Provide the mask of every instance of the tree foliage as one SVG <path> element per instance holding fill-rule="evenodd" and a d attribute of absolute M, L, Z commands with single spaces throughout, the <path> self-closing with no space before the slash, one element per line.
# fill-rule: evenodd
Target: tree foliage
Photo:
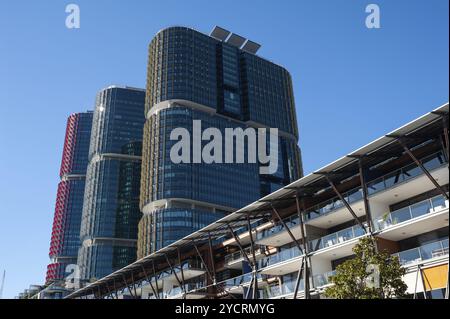
<path fill-rule="evenodd" d="M 381 252 L 377 251 L 375 238 L 365 237 L 360 240 L 353 249 L 356 258 L 348 260 L 337 266 L 335 275 L 330 278 L 331 282 L 335 285 L 326 288 L 325 293 L 327 297 L 338 299 L 377 299 L 400 298 L 404 297 L 408 286 L 403 282 L 402 277 L 407 271 L 401 266 L 397 256 L 392 256 L 385 251 Z"/>

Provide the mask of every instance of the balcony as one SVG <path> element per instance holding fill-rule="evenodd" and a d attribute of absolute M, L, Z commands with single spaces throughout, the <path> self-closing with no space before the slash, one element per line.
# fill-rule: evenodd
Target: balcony
<path fill-rule="evenodd" d="M 200 281 L 201 282 L 189 283 L 185 285 L 186 293 L 184 295 L 183 290 L 181 286 L 174 287 L 166 293 L 164 294 L 164 298 L 167 299 L 182 299 L 185 295 L 187 300 L 188 299 L 201 299 L 205 297 L 207 295 L 203 292 L 198 291 L 203 288 L 204 290 L 204 282 Z"/>
<path fill-rule="evenodd" d="M 402 196 L 412 196 L 423 192 L 434 187 L 419 167 L 414 164 L 411 164 L 384 175 L 368 183 L 368 195 L 378 201 L 385 202 L 389 205 L 397 201 L 403 200 Z M 327 221 L 327 227 L 331 227 L 352 219 L 343 203 L 338 197 L 334 198 L 319 204 L 308 211 L 305 216 L 307 224 L 319 227 L 323 227 Z M 438 152 L 420 159 L 426 169 L 432 172 L 434 178 L 438 179 L 441 185 L 448 183 L 448 171 L 445 166 L 446 162 L 442 152 Z M 350 205 L 357 216 L 362 216 L 364 213 L 363 197 L 361 188 L 357 187 L 343 194 L 343 196 Z M 391 198 L 390 196 L 380 195 L 384 191 L 404 184 L 418 177 L 423 177 L 424 181 L 418 180 L 408 187 L 404 187 L 405 191 L 400 192 L 399 197 Z M 334 218 L 327 218 L 326 222 L 324 217 L 332 213 Z"/>
<path fill-rule="evenodd" d="M 417 235 L 417 232 L 420 227 L 420 233 L 426 233 L 445 226 L 449 226 L 448 217 L 449 202 L 441 195 L 428 199 L 424 200 L 414 204 L 386 214 L 382 217 L 376 220 L 375 226 L 378 231 L 381 231 L 379 235 L 381 237 L 393 241 L 397 241 Z"/>
<path fill-rule="evenodd" d="M 310 251 L 313 252 L 330 247 L 346 242 L 355 238 L 360 237 L 365 235 L 365 230 L 358 225 L 356 225 L 339 231 L 311 241 L 308 243 Z"/>
<path fill-rule="evenodd" d="M 387 214 L 384 218 L 377 220 L 376 227 L 377 225 L 377 230 L 383 230 L 390 227 L 400 223 L 429 214 L 440 212 L 444 209 L 449 207 L 449 202 L 441 195 L 428 199 L 422 201 L 409 206 L 400 209 Z"/>
<path fill-rule="evenodd" d="M 182 263 L 182 266 L 178 265 L 174 267 L 174 272 L 167 270 L 162 272 L 157 275 L 157 279 L 152 278 L 152 284 L 159 286 L 157 287 L 162 287 L 166 285 L 170 285 L 177 286 L 179 285 L 177 277 L 181 280 L 181 271 L 183 271 L 184 280 L 189 280 L 202 275 L 206 273 L 202 263 L 196 260 L 190 260 Z"/>
<path fill-rule="evenodd" d="M 240 262 L 244 261 L 244 256 L 243 256 L 241 251 L 240 250 L 225 256 L 225 265 L 227 268 L 231 268 L 238 269 L 242 268 L 242 263 Z M 255 248 L 255 257 L 257 260 L 262 258 L 265 256 L 264 251 L 261 247 L 257 246 Z M 251 261 L 253 257 L 251 247 L 244 248 L 244 252 Z"/>
<path fill-rule="evenodd" d="M 287 249 L 282 250 L 275 254 L 269 256 L 259 261 L 259 269 L 263 269 L 261 271 L 262 274 L 271 275 L 282 275 L 290 273 L 298 270 L 299 266 L 298 257 L 302 255 L 296 245 Z"/>
<path fill-rule="evenodd" d="M 218 284 L 218 286 L 222 287 L 223 289 L 224 290 L 230 293 L 239 294 L 244 294 L 245 290 L 244 288 L 250 285 L 250 283 L 252 279 L 252 273 L 250 272 L 239 276 L 228 279 Z M 263 277 L 261 273 L 257 273 L 258 286 L 263 286 L 267 283 L 263 281 Z"/>
<path fill-rule="evenodd" d="M 334 270 L 332 271 L 326 272 L 326 273 L 313 276 L 313 281 L 315 289 L 316 288 L 321 288 L 323 287 L 331 284 L 330 278 L 336 274 L 336 271 Z"/>
<path fill-rule="evenodd" d="M 398 257 L 401 265 L 407 267 L 419 262 L 441 257 L 448 256 L 449 252 L 449 240 L 447 237 L 446 239 L 430 243 L 411 249 L 403 251 L 392 255 Z"/>
<path fill-rule="evenodd" d="M 292 241 L 292 239 L 286 230 L 286 229 L 282 223 L 279 223 L 274 226 L 270 228 L 265 229 L 262 231 L 257 233 L 257 238 L 256 242 L 260 245 L 266 245 L 275 247 L 279 247 L 284 245 Z M 293 215 L 288 218 L 283 219 L 284 222 L 296 239 L 301 239 L 301 233 L 299 217 L 297 215 Z"/>

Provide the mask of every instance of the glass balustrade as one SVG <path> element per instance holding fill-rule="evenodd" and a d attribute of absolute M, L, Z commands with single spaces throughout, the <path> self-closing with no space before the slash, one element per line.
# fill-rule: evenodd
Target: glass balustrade
<path fill-rule="evenodd" d="M 368 184 L 368 194 L 371 195 L 383 190 L 387 189 L 400 183 L 408 180 L 423 174 L 423 171 L 415 164 L 411 164 L 388 174 L 376 179 Z M 445 157 L 444 157 L 442 152 L 438 152 L 422 159 L 421 160 L 422 163 L 427 170 L 432 170 L 437 168 L 441 166 L 446 163 Z"/>
<path fill-rule="evenodd" d="M 285 226 L 281 223 L 279 223 L 274 226 L 257 233 L 257 240 L 270 237 L 285 230 Z M 287 227 L 291 228 L 296 226 L 299 225 L 299 219 L 298 215 L 294 215 L 290 217 L 283 220 L 287 226 Z"/>
<path fill-rule="evenodd" d="M 240 260 L 244 258 L 241 251 L 240 250 L 225 256 L 225 263 L 228 264 L 232 262 Z M 251 247 L 246 247 L 248 248 L 243 249 L 249 258 L 251 258 L 252 254 L 252 250 Z M 259 246 L 255 246 L 255 254 L 257 254 L 261 253 L 261 250 Z"/>
<path fill-rule="evenodd" d="M 368 183 L 368 192 L 369 196 L 376 193 L 394 186 L 400 183 L 423 174 L 422 170 L 414 164 L 410 164 L 393 172 L 391 172 Z M 305 219 L 310 220 L 328 214 L 337 209 L 344 207 L 343 202 L 337 197 L 334 198 L 319 204 L 310 210 L 305 214 Z M 442 152 L 438 152 L 422 159 L 421 161 L 427 170 L 433 170 L 445 164 L 446 162 Z M 357 187 L 343 194 L 344 199 L 350 204 L 361 200 L 363 196 L 361 188 Z"/>
<path fill-rule="evenodd" d="M 300 251 L 297 246 L 292 247 L 287 249 L 284 249 L 275 254 L 269 256 L 259 261 L 259 268 L 262 268 L 270 266 L 290 259 L 297 257 L 301 255 Z"/>
<path fill-rule="evenodd" d="M 360 236 L 363 236 L 365 233 L 364 229 L 359 225 L 355 225 L 355 226 L 344 229 L 317 239 L 313 240 L 308 243 L 310 251 L 315 251 L 336 245 Z"/>
<path fill-rule="evenodd" d="M 448 208 L 449 204 L 447 200 L 441 195 L 434 197 L 397 210 L 390 213 L 386 215 L 382 218 L 378 219 L 376 224 L 378 230 L 382 230 L 388 228 L 392 226 L 412 219 L 418 217 L 440 211 L 444 208 Z"/>
<path fill-rule="evenodd" d="M 223 288 L 226 289 L 230 289 L 234 287 L 241 286 L 250 282 L 252 278 L 252 272 L 228 279 L 218 284 L 219 285 Z"/>
<path fill-rule="evenodd" d="M 404 266 L 410 264 L 417 262 L 422 261 L 446 255 L 448 255 L 449 251 L 449 239 L 447 238 L 443 240 L 430 243 L 411 249 L 403 251 L 393 254 L 393 256 L 397 256 L 399 258 L 400 264 Z"/>
<path fill-rule="evenodd" d="M 318 288 L 326 285 L 331 284 L 330 278 L 336 274 L 336 271 L 334 270 L 332 271 L 326 272 L 326 273 L 313 276 L 314 287 Z"/>

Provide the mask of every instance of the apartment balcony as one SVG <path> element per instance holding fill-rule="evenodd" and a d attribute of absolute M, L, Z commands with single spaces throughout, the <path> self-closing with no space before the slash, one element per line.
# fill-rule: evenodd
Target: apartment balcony
<path fill-rule="evenodd" d="M 164 298 L 167 299 L 184 299 L 182 298 L 191 299 L 202 299 L 206 297 L 206 294 L 203 282 L 198 282 L 196 283 L 189 283 L 185 285 L 186 293 L 184 293 L 182 287 L 180 286 L 174 287 L 166 293 L 164 294 Z"/>
<path fill-rule="evenodd" d="M 240 250 L 225 256 L 225 267 L 235 269 L 241 269 L 242 267 L 242 262 L 246 260 L 245 259 L 241 251 Z M 265 257 L 264 249 L 258 246 L 256 247 L 255 248 L 255 256 L 256 260 L 259 260 Z M 251 261 L 253 258 L 251 247 L 244 248 L 244 252 Z"/>
<path fill-rule="evenodd" d="M 393 256 L 397 256 L 402 266 L 407 267 L 413 266 L 417 264 L 425 261 L 429 261 L 446 257 L 448 258 L 449 252 L 449 240 L 447 237 L 446 239 L 430 243 L 411 249 L 403 251 L 393 254 Z"/>
<path fill-rule="evenodd" d="M 313 280 L 314 288 L 324 288 L 332 284 L 330 278 L 336 274 L 336 271 L 334 270 L 332 271 L 326 272 L 326 273 L 313 276 Z"/>
<path fill-rule="evenodd" d="M 435 187 L 419 167 L 414 164 L 410 164 L 378 178 L 368 183 L 368 193 L 370 201 L 378 203 L 387 207 L 392 204 L 419 194 L 432 189 Z M 338 197 L 336 197 L 317 205 L 306 213 L 306 225 L 310 225 L 318 227 L 331 227 L 338 225 L 351 219 L 352 217 L 343 203 Z M 442 185 L 448 184 L 449 178 L 447 163 L 442 152 L 438 152 L 420 159 L 424 166 L 437 181 Z M 358 187 L 342 194 L 358 217 L 363 216 L 365 213 L 362 190 Z"/>
<path fill-rule="evenodd" d="M 252 273 L 250 272 L 239 276 L 228 279 L 218 284 L 221 288 L 226 291 L 233 294 L 244 294 L 246 290 L 249 286 L 251 282 L 252 278 Z M 257 277 L 258 283 L 258 287 L 263 287 L 268 284 L 267 283 L 263 278 L 262 274 L 258 272 Z"/>
<path fill-rule="evenodd" d="M 265 229 L 257 233 L 256 242 L 259 245 L 264 245 L 268 246 L 279 247 L 293 241 L 285 227 L 282 223 L 280 223 L 270 228 Z M 293 235 L 297 239 L 302 239 L 299 217 L 300 216 L 294 215 L 290 217 L 283 220 Z"/>
<path fill-rule="evenodd" d="M 201 262 L 195 261 L 196 262 L 190 261 L 182 264 L 182 266 L 178 266 L 174 268 L 174 272 L 168 270 L 164 272 L 158 274 L 157 279 L 153 278 L 152 283 L 156 289 L 158 287 L 179 286 L 179 281 L 183 277 L 185 281 L 198 277 L 205 274 L 206 272 Z M 183 270 L 183 276 L 181 273 Z M 151 289 L 148 286 L 147 289 Z"/>
<path fill-rule="evenodd" d="M 261 260 L 259 264 L 259 269 L 261 269 L 261 273 L 267 275 L 274 275 L 278 276 L 290 273 L 298 270 L 299 268 L 301 257 L 304 254 L 301 254 L 297 246 L 293 246 L 295 247 L 288 248 Z"/>
<path fill-rule="evenodd" d="M 235 231 L 235 233 L 241 245 L 245 246 L 250 244 L 251 243 L 250 234 L 247 228 L 248 227 L 241 227 L 241 228 Z M 252 222 L 252 233 L 253 239 L 257 238 L 257 233 L 262 231 L 265 229 L 272 227 L 272 223 L 268 222 L 264 222 L 264 224 L 262 220 L 259 220 Z M 223 246 L 231 245 L 234 246 L 238 246 L 238 245 L 235 240 L 234 237 L 233 237 L 223 241 Z"/>
<path fill-rule="evenodd" d="M 317 254 L 319 251 L 332 249 L 332 247 L 336 248 L 336 246 L 341 246 L 352 241 L 357 238 L 364 236 L 366 234 L 363 228 L 358 225 L 354 225 L 356 226 L 349 227 L 336 232 L 311 241 L 309 243 L 309 248 L 311 252 L 315 252 Z"/>
<path fill-rule="evenodd" d="M 424 200 L 414 204 L 386 214 L 383 217 L 376 220 L 376 226 L 377 230 L 381 231 L 379 235 L 382 238 L 394 241 L 397 241 L 416 235 L 419 229 L 421 234 L 450 225 L 448 220 L 449 202 L 444 196 L 440 195 L 429 199 Z"/>

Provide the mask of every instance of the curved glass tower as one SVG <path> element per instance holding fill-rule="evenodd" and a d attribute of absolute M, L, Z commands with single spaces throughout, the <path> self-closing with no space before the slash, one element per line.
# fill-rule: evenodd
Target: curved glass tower
<path fill-rule="evenodd" d="M 291 77 L 288 70 L 240 48 L 242 43 L 238 45 L 232 41 L 222 41 L 189 28 L 181 27 L 172 27 L 160 31 L 150 43 L 148 61 L 143 152 L 140 205 L 143 215 L 139 225 L 138 257 L 142 257 L 163 247 L 207 225 L 235 209 L 243 206 L 297 179 L 302 175 L 300 151 L 297 145 L 298 133 Z M 259 163 L 186 163 L 174 164 L 170 157 L 171 148 L 177 141 L 169 139 L 173 129 L 182 128 L 195 135 L 193 120 L 201 120 L 202 129 L 217 128 L 224 137 L 226 128 L 278 128 L 278 166 L 276 172 L 270 175 L 259 174 Z M 247 147 L 241 152 L 248 153 Z"/>
<path fill-rule="evenodd" d="M 87 166 L 93 114 L 92 112 L 87 112 L 83 113 L 74 113 L 68 117 L 61 165 L 60 170 L 60 176 L 61 180 L 58 185 L 49 255 L 53 262 L 47 266 L 46 284 L 65 278 L 68 274 L 65 273 L 67 265 L 77 263 L 77 254 L 80 247 L 80 242 L 79 238 L 85 183 L 85 178 Z"/>
<path fill-rule="evenodd" d="M 78 256 L 78 262 L 81 278 L 85 280 L 102 277 L 136 260 L 137 225 L 140 217 L 140 213 L 138 204 L 139 195 L 142 143 L 142 131 L 145 120 L 143 116 L 145 95 L 145 90 L 126 87 L 111 86 L 99 92 L 97 96 L 93 120 L 89 154 L 89 161 L 86 178 L 86 183 L 80 237 L 82 244 Z"/>

